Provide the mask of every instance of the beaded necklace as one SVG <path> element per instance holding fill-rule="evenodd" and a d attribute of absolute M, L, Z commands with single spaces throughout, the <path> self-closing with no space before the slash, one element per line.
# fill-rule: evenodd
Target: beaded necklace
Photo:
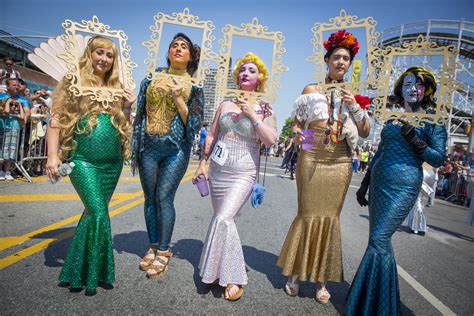
<path fill-rule="evenodd" d="M 337 118 L 337 125 L 335 133 L 333 129 L 334 121 L 334 109 L 335 105 L 334 96 L 334 91 L 331 91 L 330 99 L 326 94 L 326 98 L 328 107 L 329 118 L 328 118 L 326 131 L 325 133 L 326 137 L 329 135 L 332 142 L 336 144 L 339 142 L 339 137 L 342 133 L 343 123 L 342 106 L 342 102 L 340 103 Z"/>

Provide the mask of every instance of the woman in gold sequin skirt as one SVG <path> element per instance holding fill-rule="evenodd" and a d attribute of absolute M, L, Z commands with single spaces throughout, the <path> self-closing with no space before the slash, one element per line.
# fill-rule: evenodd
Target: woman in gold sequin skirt
<path fill-rule="evenodd" d="M 328 303 L 330 295 L 325 286 L 327 281 L 342 282 L 343 276 L 340 224 L 339 219 L 352 174 L 351 150 L 356 146 L 358 135 L 365 137 L 369 134 L 370 125 L 364 111 L 349 90 L 341 89 L 341 95 L 335 98 L 331 107 L 329 96 L 318 93 L 315 85 L 308 85 L 295 103 L 293 131 L 297 141 L 303 141 L 302 129 L 311 130 L 315 138 L 311 150 L 302 150 L 297 165 L 296 176 L 298 195 L 298 213 L 290 227 L 277 263 L 283 269 L 282 274 L 289 277 L 284 291 L 289 295 L 295 297 L 298 293 L 299 281 L 319 282 L 316 298 L 320 303 Z M 327 83 L 342 82 L 358 49 L 358 43 L 354 36 L 344 30 L 332 34 L 325 43 L 326 53 L 325 58 L 328 68 Z"/>

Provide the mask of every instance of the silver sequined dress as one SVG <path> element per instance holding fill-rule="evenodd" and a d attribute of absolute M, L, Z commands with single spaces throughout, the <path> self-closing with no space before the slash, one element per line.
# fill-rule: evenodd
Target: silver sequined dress
<path fill-rule="evenodd" d="M 259 162 L 259 143 L 252 124 L 249 119 L 230 112 L 222 114 L 219 119 L 219 133 L 216 140 L 224 143 L 229 152 L 224 164 L 220 165 L 211 160 L 209 176 L 212 203 L 214 211 L 214 215 L 211 221 L 199 264 L 200 274 L 204 283 L 212 283 L 218 279 L 221 286 L 232 284 L 242 285 L 247 284 L 247 276 L 241 243 L 234 220 L 235 217 L 249 197 L 256 179 L 257 166 Z"/>

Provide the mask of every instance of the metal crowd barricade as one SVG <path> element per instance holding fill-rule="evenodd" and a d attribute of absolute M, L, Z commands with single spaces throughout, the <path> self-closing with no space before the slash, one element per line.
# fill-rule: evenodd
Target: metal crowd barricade
<path fill-rule="evenodd" d="M 21 164 L 21 159 L 18 159 L 19 155 L 22 153 L 25 134 L 25 129 L 21 127 L 21 120 L 18 116 L 9 114 L 7 115 L 0 115 L 0 161 L 3 165 L 7 161 L 12 161 L 16 169 L 18 169 L 27 180 L 31 183 L 31 178 Z"/>
<path fill-rule="evenodd" d="M 46 132 L 45 125 L 42 124 L 46 120 L 47 116 L 43 114 L 32 114 L 25 130 L 24 136 L 27 137 L 21 142 L 20 161 L 20 167 L 25 178 L 30 182 L 33 182 L 27 171 L 28 164 L 33 170 L 35 162 L 41 162 L 47 159 L 46 142 Z"/>
<path fill-rule="evenodd" d="M 464 173 L 459 176 L 459 183 L 457 184 L 456 195 L 458 199 L 458 200 L 462 201 L 463 205 L 467 205 L 466 204 L 468 197 L 468 192 L 467 194 L 468 188 L 468 182 L 467 175 L 464 174 Z"/>
<path fill-rule="evenodd" d="M 449 179 L 448 186 L 448 190 L 449 194 L 446 198 L 446 202 L 447 201 L 459 204 L 465 204 L 468 197 L 467 191 L 467 187 L 468 183 L 467 176 L 463 174 L 462 170 L 452 173 Z"/>
<path fill-rule="evenodd" d="M 445 181 L 445 176 L 443 174 L 439 174 L 438 176 L 438 180 L 436 190 L 436 196 L 439 195 L 443 194 L 444 187 Z"/>

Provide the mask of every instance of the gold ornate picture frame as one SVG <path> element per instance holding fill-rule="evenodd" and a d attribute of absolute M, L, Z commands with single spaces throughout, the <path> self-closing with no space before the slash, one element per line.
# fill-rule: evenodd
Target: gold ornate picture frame
<path fill-rule="evenodd" d="M 202 87 L 211 62 L 216 57 L 212 50 L 212 43 L 215 38 L 211 32 L 216 28 L 211 20 L 199 20 L 199 17 L 191 14 L 189 8 L 185 8 L 183 12 L 177 13 L 175 12 L 170 15 L 160 12 L 154 16 L 154 24 L 150 27 L 151 33 L 151 39 L 142 43 L 147 48 L 148 53 L 144 63 L 148 66 L 145 76 L 151 80 L 159 78 L 164 79 L 174 77 L 183 83 L 186 83 Z M 158 55 L 162 37 L 163 27 L 166 24 L 172 24 L 180 26 L 197 28 L 203 30 L 203 36 L 200 45 L 201 50 L 198 68 L 193 77 L 188 78 L 169 74 L 163 71 L 157 71 L 158 61 Z"/>
<path fill-rule="evenodd" d="M 426 122 L 440 125 L 445 124 L 448 118 L 450 107 L 453 107 L 452 95 L 459 83 L 455 82 L 456 60 L 457 50 L 454 45 L 444 46 L 439 46 L 434 42 L 428 41 L 420 34 L 415 41 L 402 43 L 401 47 L 389 46 L 384 49 L 380 57 L 380 61 L 385 67 L 379 69 L 379 75 L 377 85 L 377 97 L 378 101 L 375 108 L 374 116 L 377 121 L 382 122 L 393 119 L 402 118 L 409 122 L 415 126 L 421 126 Z M 429 114 L 422 112 L 411 113 L 390 111 L 387 107 L 388 96 L 393 95 L 393 91 L 390 91 L 390 83 L 391 79 L 397 80 L 400 74 L 394 74 L 398 77 L 394 79 L 393 62 L 394 58 L 404 56 L 437 56 L 442 57 L 441 69 L 439 69 L 438 77 L 434 72 L 438 85 L 436 95 L 436 106 L 434 114 Z"/>
<path fill-rule="evenodd" d="M 277 99 L 278 91 L 281 87 L 280 79 L 283 72 L 288 71 L 288 67 L 283 64 L 282 59 L 283 55 L 287 50 L 282 46 L 285 38 L 281 32 L 275 32 L 269 31 L 267 26 L 259 24 L 258 20 L 255 16 L 250 23 L 242 23 L 240 27 L 234 25 L 228 24 L 222 29 L 223 38 L 219 40 L 220 47 L 219 56 L 219 62 L 216 77 L 216 87 L 219 100 L 226 98 L 241 98 L 253 102 L 263 99 L 269 102 L 273 102 Z M 268 70 L 268 76 L 265 92 L 249 92 L 237 89 L 228 88 L 228 78 L 230 71 L 230 63 L 232 47 L 232 42 L 233 36 L 238 36 L 249 37 L 266 40 L 273 41 L 273 49 L 271 67 L 267 64 Z"/>
<path fill-rule="evenodd" d="M 122 97 L 123 93 L 123 89 L 135 89 L 135 84 L 132 73 L 132 68 L 138 66 L 130 60 L 130 54 L 131 47 L 127 43 L 128 36 L 121 30 L 111 30 L 109 25 L 104 24 L 94 15 L 91 20 L 82 20 L 81 23 L 70 20 L 66 20 L 62 23 L 65 33 L 61 37 L 65 44 L 66 53 L 57 56 L 65 61 L 68 69 L 66 77 L 71 83 L 69 90 L 74 96 L 88 96 L 92 100 L 106 104 L 119 101 Z M 79 61 L 82 56 L 84 47 L 81 47 L 76 40 L 76 35 L 81 32 L 93 36 L 99 35 L 110 39 L 118 43 L 117 49 L 118 55 L 115 59 L 119 64 L 120 77 L 123 88 L 91 87 L 80 85 L 81 80 L 80 76 Z"/>
<path fill-rule="evenodd" d="M 317 85 L 317 89 L 322 92 L 326 91 L 330 89 L 339 88 L 343 86 L 347 89 L 353 91 L 357 91 L 364 87 L 368 89 L 373 86 L 377 80 L 377 70 L 376 66 L 378 62 L 378 41 L 379 33 L 375 29 L 377 22 L 373 17 L 369 17 L 360 19 L 356 16 L 348 15 L 344 9 L 342 9 L 339 16 L 329 19 L 329 23 L 315 23 L 312 29 L 313 37 L 310 42 L 313 46 L 312 55 L 307 58 L 310 63 L 314 64 L 314 78 Z M 326 72 L 326 63 L 324 57 L 325 53 L 324 44 L 324 37 L 323 32 L 332 31 L 345 30 L 349 31 L 357 28 L 365 28 L 365 32 L 367 56 L 367 78 L 358 82 L 331 83 L 325 84 Z M 364 45 L 364 43 L 359 41 L 360 45 Z"/>

